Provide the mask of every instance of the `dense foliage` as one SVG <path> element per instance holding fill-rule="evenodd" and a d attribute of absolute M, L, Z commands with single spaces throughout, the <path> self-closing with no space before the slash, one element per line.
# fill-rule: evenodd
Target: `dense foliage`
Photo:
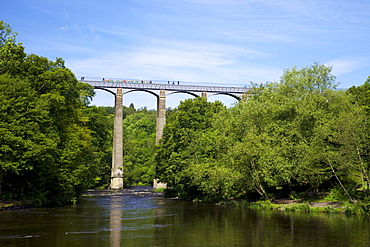
<path fill-rule="evenodd" d="M 6 200 L 13 199 L 34 199 L 41 205 L 51 205 L 67 203 L 73 200 L 87 188 L 95 186 L 101 173 L 100 163 L 107 157 L 107 151 L 109 144 L 106 140 L 111 136 L 103 119 L 100 127 L 98 121 L 105 117 L 94 108 L 86 109 L 90 98 L 93 94 L 93 88 L 86 84 L 78 82 L 72 72 L 66 68 L 62 59 L 58 58 L 54 61 L 32 54 L 27 55 L 22 45 L 14 40 L 16 35 L 7 24 L 0 22 L 1 37 L 0 42 L 0 185 L 0 199 Z M 89 123 L 89 117 L 93 118 L 97 116 L 93 125 Z"/>
<path fill-rule="evenodd" d="M 195 170 L 199 169 L 206 172 L 210 170 L 211 163 L 217 155 L 214 151 L 216 144 L 217 135 L 208 134 L 207 132 L 211 127 L 212 120 L 217 113 L 222 112 L 226 112 L 226 108 L 219 102 L 212 103 L 203 98 L 197 98 L 193 100 L 191 99 L 186 100 L 180 104 L 177 110 L 173 111 L 169 117 L 163 132 L 163 140 L 162 144 L 158 150 L 156 158 L 157 162 L 157 166 L 156 171 L 160 179 L 178 191 L 181 195 L 191 196 L 196 195 L 197 186 L 194 186 L 189 169 L 194 166 L 198 165 L 198 167 L 194 167 Z M 218 186 L 222 187 L 222 183 Z"/>
<path fill-rule="evenodd" d="M 167 182 L 169 187 L 178 195 L 192 199 L 196 198 L 211 201 L 218 201 L 233 198 L 246 198 L 254 196 L 270 199 L 279 196 L 287 196 L 294 197 L 301 192 L 317 194 L 321 191 L 330 192 L 334 191 L 349 200 L 366 198 L 369 185 L 369 164 L 368 155 L 369 151 L 368 110 L 368 81 L 364 86 L 347 91 L 336 90 L 335 79 L 331 74 L 331 68 L 316 63 L 307 68 L 286 70 L 279 83 L 258 84 L 248 93 L 254 95 L 245 102 L 241 102 L 231 109 L 227 110 L 218 103 L 209 103 L 202 99 L 188 100 L 182 103 L 177 111 L 168 118 L 163 137 L 157 156 L 157 172 L 161 181 Z"/>
<path fill-rule="evenodd" d="M 145 108 L 135 110 L 135 109 L 132 103 L 129 108 L 125 108 L 126 116 L 124 119 L 124 158 L 123 160 L 124 184 L 128 186 L 137 185 L 151 185 L 155 176 L 155 165 L 154 156 L 155 152 L 156 118 L 156 111 L 151 110 L 149 111 Z"/>

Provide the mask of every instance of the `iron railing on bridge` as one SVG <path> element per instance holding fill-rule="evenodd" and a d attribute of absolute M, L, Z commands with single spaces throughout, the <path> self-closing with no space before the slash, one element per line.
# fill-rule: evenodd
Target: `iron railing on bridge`
<path fill-rule="evenodd" d="M 101 81 L 89 80 L 79 80 L 85 82 L 96 88 L 122 88 L 131 89 L 164 90 L 176 91 L 199 92 L 222 93 L 236 93 L 240 94 L 245 93 L 252 88 L 246 87 L 241 87 L 219 86 L 212 86 L 190 85 L 184 85 L 178 81 L 179 82 L 169 82 L 166 84 L 160 84 L 155 81 L 151 81 L 151 83 L 147 81 L 140 83 L 140 80 L 136 83 L 122 82 Z"/>

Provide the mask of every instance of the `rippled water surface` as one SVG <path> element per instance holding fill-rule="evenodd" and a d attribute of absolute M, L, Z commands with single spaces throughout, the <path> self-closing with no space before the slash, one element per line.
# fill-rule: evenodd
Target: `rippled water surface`
<path fill-rule="evenodd" d="M 37 208 L 8 211 L 0 211 L 0 246 L 86 246 L 90 247 L 99 246 L 295 246 L 370 246 L 370 222 L 368 217 L 320 214 L 290 213 L 271 211 L 256 211 L 238 207 L 210 205 L 159 197 L 127 195 L 117 196 L 82 197 L 77 205 L 54 208 Z"/>

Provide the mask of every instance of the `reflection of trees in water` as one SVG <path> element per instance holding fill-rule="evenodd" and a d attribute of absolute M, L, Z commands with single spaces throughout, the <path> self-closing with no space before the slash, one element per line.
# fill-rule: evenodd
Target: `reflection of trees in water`
<path fill-rule="evenodd" d="M 227 206 L 217 206 L 208 204 L 162 198 L 153 198 L 133 196 L 112 196 L 109 203 L 110 231 L 110 246 L 175 246 L 183 244 L 185 246 L 258 246 L 262 243 L 267 246 L 340 246 L 334 243 L 356 243 L 356 246 L 368 246 L 370 234 L 368 220 L 361 221 L 361 217 L 351 217 L 344 215 L 334 215 L 307 213 L 251 210 L 246 208 Z"/>
<path fill-rule="evenodd" d="M 369 229 L 368 221 L 364 221 L 363 225 L 359 224 L 359 219 L 354 217 L 349 217 L 345 215 L 333 215 L 295 212 L 291 213 L 276 211 L 265 211 L 253 210 L 240 207 L 224 206 L 216 206 L 207 204 L 165 199 L 164 202 L 159 199 L 153 213 L 155 225 L 155 236 L 154 243 L 160 246 L 175 246 L 181 243 L 185 246 L 295 246 L 343 246 L 347 243 L 356 243 L 356 246 L 369 246 L 365 244 L 370 238 L 370 232 L 362 229 Z M 347 230 L 356 228 L 358 230 Z"/>
<path fill-rule="evenodd" d="M 173 208 L 169 204 L 170 200 L 160 197 L 156 198 L 153 198 L 156 206 L 153 210 L 154 226 L 154 238 L 153 243 L 158 246 L 166 244 L 170 246 L 173 242 L 172 238 L 176 239 L 176 231 L 172 232 L 172 229 L 175 222 L 174 221 L 177 215 L 171 209 Z M 181 204 L 176 205 L 177 209 L 182 209 Z M 175 236 L 173 238 L 172 235 L 173 232 Z M 174 242 L 177 243 L 179 242 Z"/>

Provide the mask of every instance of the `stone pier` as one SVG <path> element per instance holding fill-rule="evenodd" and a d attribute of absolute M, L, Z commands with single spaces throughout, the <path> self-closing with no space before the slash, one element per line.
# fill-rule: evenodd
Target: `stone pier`
<path fill-rule="evenodd" d="M 158 145 L 159 141 L 162 137 L 163 133 L 163 129 L 166 123 L 166 101 L 165 90 L 160 90 L 160 94 L 158 98 L 157 105 L 157 111 L 156 130 L 156 145 Z M 154 179 L 153 184 L 153 188 L 156 189 L 162 188 L 166 188 L 168 186 L 164 183 L 159 183 L 158 179 Z"/>
<path fill-rule="evenodd" d="M 123 99 L 122 88 L 118 88 L 115 97 L 115 104 L 114 123 L 113 144 L 112 165 L 111 178 L 111 182 L 110 189 L 123 189 L 123 174 L 122 170 L 123 164 Z"/>
<path fill-rule="evenodd" d="M 157 99 L 157 111 L 156 130 L 156 145 L 158 145 L 163 133 L 163 129 L 166 123 L 166 101 L 165 90 L 160 90 L 160 94 L 158 98 Z"/>

